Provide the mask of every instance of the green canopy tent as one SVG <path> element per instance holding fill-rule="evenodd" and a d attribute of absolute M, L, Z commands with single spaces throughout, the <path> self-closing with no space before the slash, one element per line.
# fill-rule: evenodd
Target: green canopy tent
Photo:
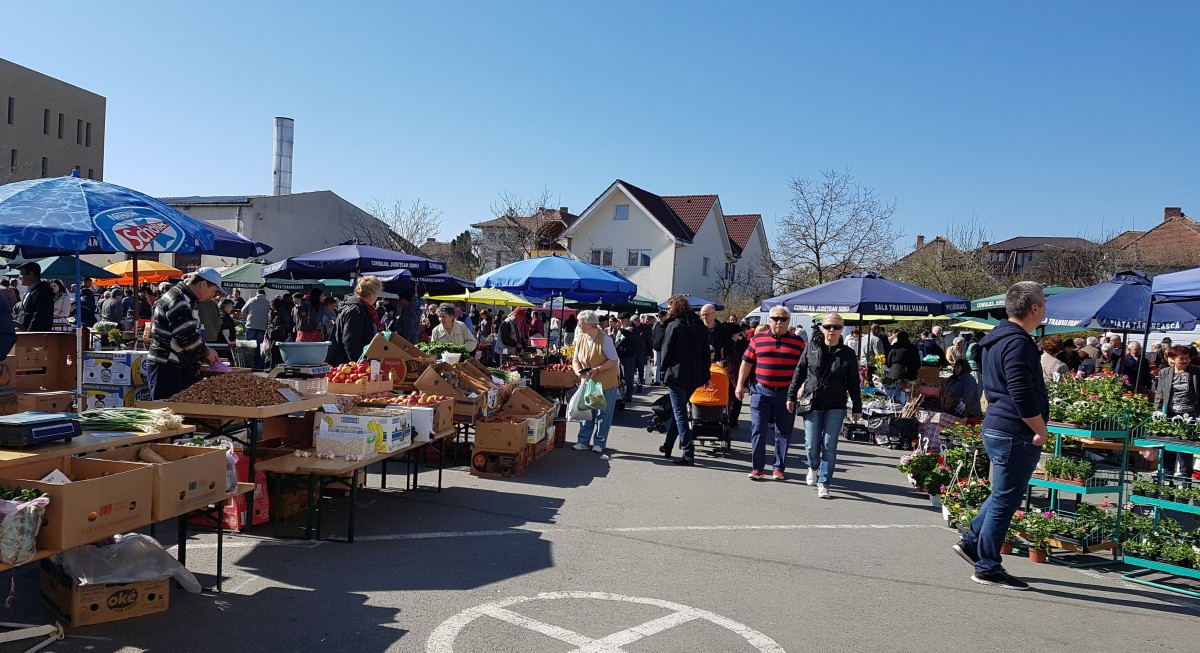
<path fill-rule="evenodd" d="M 257 289 L 265 287 L 271 289 L 290 292 L 301 291 L 316 287 L 321 287 L 325 293 L 337 296 L 347 295 L 353 288 L 348 280 L 334 279 L 321 279 L 317 280 L 264 278 L 262 274 L 263 265 L 259 263 L 249 262 L 230 267 L 221 271 L 222 285 L 227 288 Z"/>
<path fill-rule="evenodd" d="M 970 309 L 956 316 L 962 319 L 984 319 L 984 321 L 995 320 L 994 324 L 1007 318 L 1005 306 L 1005 294 L 999 294 L 993 296 L 975 299 L 970 302 Z M 1067 291 L 1076 290 L 1074 288 L 1052 285 L 1043 286 L 1044 296 L 1049 297 Z"/>
<path fill-rule="evenodd" d="M 74 256 L 54 256 L 36 261 L 41 267 L 41 276 L 46 279 L 76 279 L 76 265 L 79 265 L 79 276 L 83 278 L 102 279 L 112 279 L 120 276 L 108 271 L 103 268 L 81 260 Z M 12 269 L 5 272 L 4 276 L 14 276 L 18 275 L 17 268 L 29 261 L 19 259 L 8 263 Z"/>
<path fill-rule="evenodd" d="M 614 305 L 608 305 L 599 303 L 568 300 L 564 302 L 566 308 L 581 310 L 588 309 L 603 309 L 615 312 L 648 313 L 658 314 L 659 308 L 658 303 L 645 295 L 638 294 L 626 302 Z"/>

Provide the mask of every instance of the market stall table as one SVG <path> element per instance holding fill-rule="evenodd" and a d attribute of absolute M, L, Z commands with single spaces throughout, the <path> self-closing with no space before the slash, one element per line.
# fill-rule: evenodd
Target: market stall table
<path fill-rule="evenodd" d="M 251 483 L 255 477 L 257 448 L 262 421 L 268 418 L 300 413 L 320 408 L 324 404 L 335 400 L 330 396 L 311 396 L 295 401 L 258 407 L 230 406 L 203 404 L 195 404 L 167 401 L 147 401 L 135 402 L 137 407 L 150 409 L 167 408 L 184 417 L 202 418 L 225 420 L 210 433 L 210 437 L 226 436 L 244 445 L 247 449 L 248 461 L 248 479 Z M 244 428 L 246 432 L 245 441 L 235 438 L 229 435 Z"/>
<path fill-rule="evenodd" d="M 353 544 L 356 516 L 358 484 L 355 478 L 358 471 L 378 462 L 383 463 L 383 477 L 380 489 L 386 488 L 386 461 L 396 456 L 422 449 L 436 442 L 440 444 L 441 450 L 437 489 L 441 489 L 445 441 L 456 434 L 452 427 L 432 435 L 430 440 L 415 442 L 403 449 L 388 453 L 379 453 L 361 460 L 329 459 L 284 455 L 262 462 L 257 468 L 267 472 L 288 475 L 307 476 L 307 500 L 305 526 L 305 540 L 311 540 L 314 536 L 314 517 L 316 539 L 320 539 L 320 503 L 327 485 L 331 483 L 349 479 L 349 494 L 350 508 L 345 542 Z M 418 471 L 411 474 L 413 480 L 409 487 L 415 487 Z"/>

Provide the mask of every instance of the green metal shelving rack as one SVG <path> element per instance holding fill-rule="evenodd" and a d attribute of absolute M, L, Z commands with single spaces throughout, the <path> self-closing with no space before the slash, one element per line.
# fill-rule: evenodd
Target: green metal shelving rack
<path fill-rule="evenodd" d="M 1141 569 L 1121 576 L 1124 580 L 1193 597 L 1200 598 L 1200 592 L 1146 579 L 1141 577 L 1154 573 L 1159 573 L 1182 578 L 1200 579 L 1200 570 L 1181 567 L 1158 561 L 1129 556 L 1124 556 L 1124 562 Z M 1200 507 L 1171 501 L 1136 495 L 1131 495 L 1130 500 L 1133 504 L 1153 506 L 1156 524 L 1163 510 L 1170 510 L 1192 514 L 1200 515 Z M 1200 455 L 1200 445 L 1154 439 L 1144 439 L 1134 438 L 1133 443 L 1137 447 L 1157 448 L 1163 451 L 1170 451 Z M 1160 454 L 1158 464 L 1157 475 L 1159 485 L 1163 480 L 1163 460 Z"/>

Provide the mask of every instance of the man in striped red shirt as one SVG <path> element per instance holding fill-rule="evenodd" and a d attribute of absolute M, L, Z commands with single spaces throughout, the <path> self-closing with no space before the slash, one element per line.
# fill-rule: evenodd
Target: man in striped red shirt
<path fill-rule="evenodd" d="M 751 370 L 754 369 L 755 379 L 750 406 L 751 422 L 752 469 L 748 478 L 759 480 L 764 479 L 766 432 L 773 416 L 775 424 L 774 467 L 771 478 L 783 481 L 789 440 L 793 430 L 795 417 L 786 407 L 787 393 L 793 373 L 806 346 L 800 337 L 789 332 L 790 315 L 785 307 L 771 308 L 769 331 L 753 335 L 741 363 L 735 395 L 739 401 L 743 399 Z"/>

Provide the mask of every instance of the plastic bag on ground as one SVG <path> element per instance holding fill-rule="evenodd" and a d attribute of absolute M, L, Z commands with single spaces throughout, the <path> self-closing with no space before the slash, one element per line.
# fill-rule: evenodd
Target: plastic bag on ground
<path fill-rule="evenodd" d="M 181 564 L 154 539 L 138 533 L 130 533 L 115 536 L 113 544 L 102 546 L 87 545 L 66 551 L 60 554 L 62 564 L 67 574 L 75 578 L 80 585 L 97 584 L 117 584 L 170 578 L 174 577 L 187 592 L 195 594 L 201 593 L 201 586 L 192 573 Z"/>

